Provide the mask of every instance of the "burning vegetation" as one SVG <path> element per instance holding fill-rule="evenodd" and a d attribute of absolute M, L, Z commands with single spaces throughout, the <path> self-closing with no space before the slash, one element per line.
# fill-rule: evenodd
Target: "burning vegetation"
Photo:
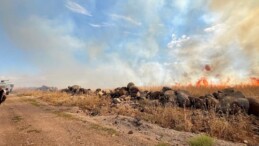
<path fill-rule="evenodd" d="M 259 86 L 259 78 L 252 77 L 250 78 L 251 82 L 251 85 L 255 86 Z"/>
<path fill-rule="evenodd" d="M 197 81 L 196 86 L 209 86 L 209 84 L 208 80 L 204 77 L 201 78 L 201 79 Z"/>
<path fill-rule="evenodd" d="M 203 77 L 199 79 L 195 84 L 196 85 L 192 85 L 190 82 L 187 86 L 195 86 L 197 87 L 202 86 L 209 87 L 207 86 L 222 87 L 237 86 L 259 86 L 259 78 L 253 77 L 252 77 L 245 82 L 237 84 L 230 83 L 230 79 L 228 78 L 226 81 L 217 83 L 213 83 L 212 81 L 205 77 Z M 185 86 L 187 85 L 183 85 L 181 86 Z"/>

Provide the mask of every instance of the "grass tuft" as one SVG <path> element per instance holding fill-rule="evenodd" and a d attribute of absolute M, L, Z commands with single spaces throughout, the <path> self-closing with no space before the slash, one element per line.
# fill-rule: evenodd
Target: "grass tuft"
<path fill-rule="evenodd" d="M 22 119 L 22 117 L 21 116 L 17 116 L 17 115 L 13 117 L 12 120 L 13 122 L 17 123 L 21 121 Z"/>
<path fill-rule="evenodd" d="M 189 140 L 189 145 L 192 146 L 212 146 L 214 142 L 213 138 L 210 137 L 206 135 L 201 135 L 194 137 Z"/>
<path fill-rule="evenodd" d="M 54 111 L 53 113 L 59 117 L 61 117 L 68 120 L 79 120 L 79 119 L 70 114 L 64 112 L 58 111 Z"/>
<path fill-rule="evenodd" d="M 118 135 L 118 132 L 115 130 L 111 128 L 104 127 L 100 125 L 96 124 L 92 124 L 91 127 L 93 129 L 106 132 L 111 135 Z"/>
<path fill-rule="evenodd" d="M 23 98 L 22 101 L 31 103 L 32 105 L 37 107 L 41 106 L 39 102 L 38 103 L 36 99 L 28 98 Z"/>
<path fill-rule="evenodd" d="M 28 130 L 27 133 L 41 133 L 41 131 L 36 129 L 30 129 L 32 130 Z"/>
<path fill-rule="evenodd" d="M 170 146 L 170 144 L 166 143 L 159 143 L 155 146 Z"/>

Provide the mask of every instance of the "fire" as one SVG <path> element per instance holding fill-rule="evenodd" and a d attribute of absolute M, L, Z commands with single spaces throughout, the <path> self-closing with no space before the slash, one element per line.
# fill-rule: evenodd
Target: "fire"
<path fill-rule="evenodd" d="M 197 81 L 195 85 L 198 86 L 214 86 L 221 87 L 234 86 L 232 85 L 237 86 L 259 86 L 259 78 L 253 77 L 249 78 L 251 79 L 246 82 L 241 83 L 237 84 L 231 84 L 230 79 L 229 77 L 227 80 L 226 80 L 219 83 L 214 83 L 210 81 L 210 80 L 205 77 L 200 78 L 198 81 Z"/>
<path fill-rule="evenodd" d="M 259 78 L 252 77 L 250 78 L 251 82 L 251 85 L 255 86 L 259 86 Z"/>
<path fill-rule="evenodd" d="M 208 86 L 209 84 L 208 80 L 204 77 L 203 77 L 196 82 L 196 86 Z"/>
<path fill-rule="evenodd" d="M 204 87 L 218 87 L 223 88 L 227 87 L 240 86 L 259 86 L 259 78 L 253 77 L 247 79 L 249 80 L 242 82 L 238 82 L 238 84 L 233 83 L 236 82 L 230 79 L 232 78 L 227 78 L 224 80 L 219 81 L 219 82 L 209 78 L 205 77 L 201 77 L 201 78 L 197 80 L 194 84 L 190 83 L 180 84 L 181 83 L 177 83 L 173 86 L 180 87 L 195 87 L 193 86 L 199 87 L 203 86 Z M 220 76 L 215 76 L 218 77 Z"/>

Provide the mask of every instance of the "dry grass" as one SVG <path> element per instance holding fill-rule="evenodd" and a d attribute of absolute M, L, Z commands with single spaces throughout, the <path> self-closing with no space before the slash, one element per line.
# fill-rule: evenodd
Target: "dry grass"
<path fill-rule="evenodd" d="M 20 100 L 22 100 L 22 101 L 31 103 L 33 105 L 37 107 L 41 106 L 41 105 L 36 99 L 24 98 Z"/>
<path fill-rule="evenodd" d="M 58 111 L 56 111 L 52 112 L 59 117 L 61 117 L 67 120 L 81 120 L 77 118 L 70 114 L 64 112 Z"/>
<path fill-rule="evenodd" d="M 16 123 L 20 122 L 23 118 L 20 116 L 14 115 L 16 116 L 12 117 L 12 121 Z"/>
<path fill-rule="evenodd" d="M 89 128 L 94 129 L 100 131 L 106 132 L 107 134 L 115 136 L 118 136 L 119 134 L 115 129 L 104 127 L 100 125 L 96 124 L 91 124 L 91 127 Z"/>
<path fill-rule="evenodd" d="M 185 109 L 177 107 L 164 107 L 156 104 L 152 101 L 146 100 L 142 101 L 138 101 L 135 106 L 128 104 L 123 104 L 115 106 L 111 106 L 111 99 L 107 97 L 89 96 L 72 96 L 66 93 L 54 92 L 26 91 L 22 91 L 17 95 L 24 96 L 35 96 L 41 99 L 54 105 L 77 106 L 91 113 L 95 113 L 92 115 L 122 115 L 134 117 L 162 126 L 162 127 L 174 129 L 181 131 L 185 131 L 197 133 L 205 133 L 210 136 L 215 137 L 226 140 L 237 142 L 242 142 L 247 139 L 251 144 L 258 144 L 259 142 L 258 135 L 252 130 L 253 122 L 259 120 L 254 117 L 243 114 L 231 115 L 219 115 L 213 111 L 205 111 L 193 109 Z M 186 87 L 173 87 L 175 88 L 189 91 L 193 95 L 199 96 L 223 89 L 223 87 L 198 87 L 188 86 Z M 258 99 L 259 91 L 259 87 L 247 86 L 237 86 L 236 89 L 243 92 L 247 96 L 251 96 Z M 162 87 L 142 87 L 141 90 L 161 90 Z"/>
<path fill-rule="evenodd" d="M 166 143 L 160 143 L 155 146 L 170 146 L 170 144 Z"/>
<path fill-rule="evenodd" d="M 227 88 L 231 87 L 232 88 L 231 86 L 168 86 L 171 87 L 174 89 L 177 89 L 189 91 L 192 95 L 196 96 L 200 96 L 211 93 Z M 240 91 L 245 94 L 245 96 L 251 97 L 250 96 L 259 98 L 259 86 L 241 85 L 237 86 L 233 86 L 233 88 Z M 141 87 L 142 90 L 155 91 L 160 91 L 162 88 L 162 86 L 149 86 L 151 87 L 145 86 L 147 87 Z"/>
<path fill-rule="evenodd" d="M 45 101 L 53 105 L 58 106 L 77 106 L 85 110 L 94 111 L 97 113 L 107 113 L 108 108 L 111 102 L 111 99 L 107 97 L 108 98 L 103 97 L 101 98 L 97 96 L 89 96 L 85 95 L 81 96 L 71 96 L 70 94 L 58 92 L 46 92 L 31 90 L 23 90 L 21 91 L 17 91 L 17 95 L 20 96 L 33 96 Z"/>
<path fill-rule="evenodd" d="M 184 131 L 196 133 L 205 133 L 211 136 L 231 141 L 239 142 L 243 142 L 243 140 L 247 140 L 253 143 L 259 142 L 252 138 L 255 134 L 252 130 L 251 126 L 254 119 L 246 115 L 241 114 L 237 115 L 227 115 L 221 116 L 217 115 L 214 111 L 205 112 L 205 111 L 198 110 L 184 109 L 176 107 L 163 107 L 159 106 L 157 107 L 151 104 L 147 104 L 141 105 L 144 106 L 145 112 L 140 112 L 139 110 L 127 108 L 125 110 L 125 106 L 118 107 L 118 112 L 113 110 L 114 114 L 117 112 L 119 114 L 129 116 L 135 115 L 134 117 L 147 121 L 151 123 L 157 124 L 165 128 L 174 129 L 180 131 Z"/>

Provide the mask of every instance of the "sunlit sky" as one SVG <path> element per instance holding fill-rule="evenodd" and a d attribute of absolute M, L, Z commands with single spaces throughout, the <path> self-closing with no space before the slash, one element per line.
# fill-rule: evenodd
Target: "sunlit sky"
<path fill-rule="evenodd" d="M 87 87 L 114 87 L 124 85 L 128 82 L 133 81 L 140 85 L 156 85 L 194 82 L 205 75 L 213 82 L 220 82 L 230 78 L 235 82 L 241 82 L 249 77 L 259 77 L 259 35 L 258 21 L 259 11 L 259 0 L 253 0 L 166 0 L 0 0 L 0 46 L 1 56 L 0 79 L 9 79 L 19 86 L 39 86 L 44 84 L 54 86 L 63 87 L 73 84 L 77 84 Z M 205 65 L 210 65 L 213 69 L 208 72 L 203 69 Z"/>

